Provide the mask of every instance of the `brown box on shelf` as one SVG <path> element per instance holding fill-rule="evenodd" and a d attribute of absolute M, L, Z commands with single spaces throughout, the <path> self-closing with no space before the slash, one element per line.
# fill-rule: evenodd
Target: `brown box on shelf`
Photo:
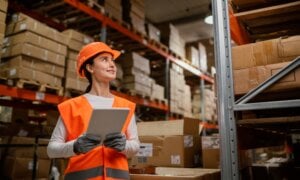
<path fill-rule="evenodd" d="M 66 44 L 67 42 L 67 38 L 65 35 L 58 31 L 40 22 L 33 19 L 28 16 L 21 13 L 18 13 L 13 15 L 13 21 L 9 24 L 7 26 L 6 31 L 6 35 L 10 35 L 18 33 L 26 30 L 31 31 L 35 33 L 53 40 L 62 44 Z"/>
<path fill-rule="evenodd" d="M 25 31 L 11 36 L 6 37 L 4 40 L 4 46 L 11 46 L 22 43 L 28 43 L 34 45 L 35 45 L 44 49 L 50 50 L 50 51 L 61 54 L 61 55 L 66 56 L 67 52 L 67 46 L 59 43 L 43 37 L 39 35 L 33 33 L 29 31 Z"/>
<path fill-rule="evenodd" d="M 79 52 L 85 44 L 76 40 L 69 38 L 68 41 L 67 45 L 69 48 L 70 49 L 74 51 L 78 51 Z"/>
<path fill-rule="evenodd" d="M 6 24 L 4 22 L 0 22 L 0 34 L 5 34 L 5 30 Z M 2 42 L 1 41 L 1 43 L 2 43 Z"/>
<path fill-rule="evenodd" d="M 2 57 L 5 58 L 21 55 L 25 55 L 49 62 L 56 64 L 56 65 L 65 66 L 65 56 L 58 54 L 42 48 L 26 43 L 21 43 L 23 44 L 17 44 L 13 46 L 6 47 L 2 49 Z"/>
<path fill-rule="evenodd" d="M 125 75 L 123 78 L 123 83 L 125 84 L 134 83 L 138 83 L 148 87 L 151 88 L 151 80 L 149 76 L 144 74 L 145 73 L 137 73 L 134 75 Z"/>
<path fill-rule="evenodd" d="M 0 10 L 0 22 L 5 24 L 6 17 L 6 13 L 5 12 L 1 12 Z"/>
<path fill-rule="evenodd" d="M 5 158 L 4 175 L 12 179 L 31 179 L 32 175 L 33 165 L 33 160 L 32 158 L 12 157 L 9 156 Z M 48 178 L 50 169 L 51 161 L 52 160 L 39 159 L 37 160 L 36 173 L 36 178 Z"/>
<path fill-rule="evenodd" d="M 156 167 L 155 174 L 130 174 L 130 179 L 133 180 L 141 180 L 139 179 L 148 180 L 220 180 L 221 178 L 221 173 L 219 169 L 214 169 L 194 168 L 180 168 L 160 167 Z"/>
<path fill-rule="evenodd" d="M 88 85 L 88 81 L 85 79 L 79 78 L 73 79 L 75 78 L 66 78 L 65 88 L 67 89 L 71 89 L 80 91 L 84 92 Z"/>
<path fill-rule="evenodd" d="M 20 157 L 29 158 L 33 158 L 34 154 L 34 150 L 35 138 L 27 137 L 18 137 L 16 136 L 12 138 L 9 144 L 29 144 L 33 146 L 31 147 L 10 147 L 8 151 L 8 154 L 13 157 Z M 47 139 L 39 139 L 38 142 L 39 145 L 36 150 L 36 154 L 39 159 L 49 159 L 48 155 L 47 154 L 47 146 L 46 146 L 49 142 L 49 140 Z"/>
<path fill-rule="evenodd" d="M 0 0 L 0 11 L 5 12 L 7 12 L 8 2 L 7 0 Z"/>
<path fill-rule="evenodd" d="M 67 37 L 78 41 L 84 44 L 87 44 L 93 42 L 94 40 L 93 38 L 89 36 L 75 30 L 71 29 L 68 29 L 62 32 L 62 33 L 66 35 Z"/>
<path fill-rule="evenodd" d="M 147 86 L 146 86 L 143 84 L 137 82 L 134 82 L 130 83 L 123 83 L 124 86 L 123 87 L 127 89 L 132 90 L 133 93 L 136 93 L 142 95 L 150 96 L 151 94 L 151 87 Z"/>
<path fill-rule="evenodd" d="M 294 59 L 300 55 L 299 49 L 300 43 L 300 36 L 293 36 L 286 38 L 281 38 L 254 43 L 238 46 L 232 47 L 232 53 L 233 69 L 236 70 L 248 68 L 265 65 L 285 62 L 290 61 Z"/>
<path fill-rule="evenodd" d="M 132 158 L 131 163 L 133 165 L 150 165 L 155 166 L 178 167 L 194 167 L 200 163 L 200 157 L 201 141 L 200 136 L 196 135 L 180 135 L 176 136 L 139 136 L 141 144 L 140 146 L 140 150 L 136 156 Z"/>
<path fill-rule="evenodd" d="M 123 68 L 131 68 L 133 67 L 140 70 L 146 74 L 150 75 L 150 65 L 149 60 L 142 56 L 134 52 L 130 53 L 128 53 L 124 55 L 120 58 L 122 58 L 121 64 Z"/>
<path fill-rule="evenodd" d="M 9 69 L 10 68 L 21 68 L 23 67 L 31 69 L 40 71 L 57 77 L 62 78 L 64 77 L 64 71 L 65 71 L 64 67 L 55 65 L 55 64 L 50 63 L 41 61 L 42 60 L 34 59 L 34 58 L 22 55 L 20 56 L 14 57 L 3 63 L 1 67 Z"/>
<path fill-rule="evenodd" d="M 203 136 L 202 139 L 202 159 L 203 167 L 206 168 L 220 168 L 220 158 L 219 137 L 217 136 Z"/>
<path fill-rule="evenodd" d="M 186 118 L 185 119 L 168 121 L 163 121 L 143 122 L 137 123 L 138 132 L 139 136 L 161 136 L 182 135 L 198 135 L 199 129 L 199 120 Z"/>
<path fill-rule="evenodd" d="M 152 24 L 148 23 L 147 24 L 147 30 L 149 38 L 155 40 L 155 41 L 160 42 L 160 30 Z"/>
<path fill-rule="evenodd" d="M 77 57 L 79 53 L 78 51 L 73 51 L 69 49 L 67 53 L 67 58 L 68 60 L 72 60 L 76 62 L 77 61 Z"/>
<path fill-rule="evenodd" d="M 0 71 L 0 76 L 10 79 L 23 79 L 35 81 L 39 82 L 41 84 L 46 84 L 50 85 L 54 87 L 62 87 L 62 79 L 36 70 L 32 70 L 31 68 L 20 67 L 16 68 L 11 67 L 13 68 L 5 69 L 3 70 L 2 68 Z"/>
<path fill-rule="evenodd" d="M 248 92 L 252 89 L 256 87 L 270 77 L 277 72 L 282 68 L 289 64 L 288 62 L 284 63 L 270 64 L 269 65 L 253 67 L 254 68 L 249 68 L 237 70 L 234 70 L 234 91 L 236 95 L 244 94 Z M 298 68 L 290 73 L 270 88 L 265 91 L 267 92 L 273 92 L 299 89 L 300 85 L 300 69 Z"/>

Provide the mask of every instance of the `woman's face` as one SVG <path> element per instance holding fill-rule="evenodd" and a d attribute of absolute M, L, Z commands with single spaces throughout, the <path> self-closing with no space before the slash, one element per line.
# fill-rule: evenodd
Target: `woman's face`
<path fill-rule="evenodd" d="M 94 78 L 98 81 L 105 82 L 109 82 L 115 79 L 116 77 L 116 73 L 117 69 L 115 63 L 113 59 L 113 56 L 109 53 L 100 53 L 94 60 L 94 62 L 92 66 L 91 64 L 88 68 Z"/>

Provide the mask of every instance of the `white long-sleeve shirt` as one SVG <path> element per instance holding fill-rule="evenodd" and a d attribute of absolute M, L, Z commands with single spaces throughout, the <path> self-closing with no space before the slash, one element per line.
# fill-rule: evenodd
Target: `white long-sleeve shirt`
<path fill-rule="evenodd" d="M 66 131 L 65 126 L 61 118 L 60 116 L 55 127 L 48 145 L 47 150 L 48 156 L 51 158 L 67 158 L 75 155 L 74 151 L 73 150 L 73 145 L 76 140 L 74 140 L 66 142 L 66 135 L 67 135 Z M 126 139 L 127 137 L 125 149 L 123 152 L 127 157 L 130 157 L 137 153 L 139 149 L 139 142 L 140 144 L 138 137 L 135 116 L 133 116 L 128 126 L 126 133 Z M 93 109 L 97 109 L 108 108 L 112 107 L 113 102 L 115 98 L 108 98 L 94 95 L 90 94 L 86 93 L 88 94 L 84 94 Z"/>

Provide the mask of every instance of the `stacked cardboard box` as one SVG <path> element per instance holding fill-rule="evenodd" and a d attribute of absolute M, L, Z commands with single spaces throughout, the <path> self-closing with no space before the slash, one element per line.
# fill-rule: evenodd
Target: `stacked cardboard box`
<path fill-rule="evenodd" d="M 206 168 L 220 168 L 220 138 L 216 135 L 214 136 L 202 136 L 202 157 L 203 167 Z"/>
<path fill-rule="evenodd" d="M 137 124 L 139 137 L 141 144 L 140 150 L 136 156 L 131 159 L 131 165 L 134 166 L 154 166 L 177 167 L 193 167 L 199 164 L 200 156 L 201 142 L 199 134 L 198 136 L 199 126 L 199 121 L 192 119 L 186 119 L 182 120 L 164 121 L 142 122 Z"/>
<path fill-rule="evenodd" d="M 161 41 L 165 44 L 169 46 L 169 49 L 178 55 L 182 58 L 186 58 L 185 49 L 185 43 L 184 39 L 180 36 L 180 34 L 178 30 L 174 25 L 170 24 L 166 25 L 162 25 L 157 27 L 161 30 Z"/>
<path fill-rule="evenodd" d="M 160 30 L 152 24 L 151 23 L 147 23 L 147 31 L 149 38 L 158 42 L 160 42 Z"/>
<path fill-rule="evenodd" d="M 199 64 L 199 69 L 205 72 L 207 72 L 208 68 L 207 61 L 207 55 L 206 48 L 202 43 L 198 43 L 199 60 L 200 61 Z"/>
<path fill-rule="evenodd" d="M 6 23 L 5 24 L 6 16 L 7 7 L 8 5 L 8 1 L 6 0 L 0 0 L 0 47 L 1 49 L 3 38 L 4 38 Z M 0 60 L 1 58 L 1 50 L 0 52 Z"/>
<path fill-rule="evenodd" d="M 192 112 L 192 102 L 191 89 L 189 85 L 185 85 L 184 88 L 184 97 L 183 101 L 184 111 L 184 117 L 191 117 L 189 118 L 193 117 Z"/>
<path fill-rule="evenodd" d="M 122 11 L 121 0 L 105 0 L 104 5 L 105 11 L 109 13 L 113 18 L 115 18 L 121 22 L 122 20 Z"/>
<path fill-rule="evenodd" d="M 288 62 L 293 60 L 300 55 L 298 48 L 300 44 L 300 36 L 291 36 L 293 37 L 275 39 L 249 44 L 238 46 L 232 48 L 232 55 L 234 74 L 234 86 L 235 94 L 238 95 L 244 94 L 257 86 L 268 78 L 276 72 L 288 64 Z M 269 91 L 279 91 L 298 88 L 300 87 L 300 75 L 299 70 L 295 70 L 278 83 L 272 87 Z"/>
<path fill-rule="evenodd" d="M 12 145 L 15 144 L 31 144 L 31 147 L 12 147 L 8 148 L 8 156 L 5 157 L 4 174 L 5 177 L 11 179 L 19 179 L 28 178 L 32 177 L 33 167 L 34 162 L 33 161 L 33 155 L 36 153 L 37 157 L 36 168 L 36 178 L 48 178 L 49 173 L 50 169 L 51 161 L 48 157 L 46 147 L 49 141 L 48 139 L 38 139 L 38 144 L 43 146 L 37 146 L 36 152 L 34 148 L 35 138 L 23 137 L 12 137 L 11 141 L 8 143 Z"/>
<path fill-rule="evenodd" d="M 200 68 L 199 61 L 200 63 L 199 59 L 200 57 L 199 55 L 199 51 L 193 46 L 187 46 L 186 49 L 186 56 L 187 60 L 189 60 L 193 66 L 194 66 L 199 69 Z"/>
<path fill-rule="evenodd" d="M 124 75 L 123 80 L 123 87 L 124 87 L 142 95 L 145 95 L 150 96 L 151 94 L 151 88 L 152 82 L 150 76 L 149 78 L 150 72 L 150 65 L 149 60 L 134 52 L 133 53 L 129 53 L 124 55 L 122 58 L 121 63 L 123 70 Z"/>
<path fill-rule="evenodd" d="M 170 69 L 170 101 L 171 99 L 170 108 L 170 112 L 184 115 L 184 104 L 182 101 L 185 97 L 185 93 L 184 95 L 185 89 L 185 81 L 183 73 L 183 69 L 175 64 L 172 64 L 172 66 Z"/>
<path fill-rule="evenodd" d="M 65 84 L 65 88 L 68 90 L 74 90 L 82 92 L 85 91 L 86 87 L 88 86 L 88 82 L 87 80 L 83 78 L 79 78 L 76 71 L 77 67 L 77 56 L 79 52 L 83 46 L 94 41 L 93 38 L 90 37 L 86 35 L 71 29 L 70 29 L 63 31 L 63 34 L 66 35 L 67 39 L 68 52 L 67 57 L 67 63 Z"/>
<path fill-rule="evenodd" d="M 143 34 L 146 35 L 145 22 L 145 5 L 144 0 L 124 0 L 123 2 L 122 0 L 123 12 L 123 20 L 127 22 L 132 25 L 134 29 Z"/>
<path fill-rule="evenodd" d="M 67 53 L 65 44 L 66 38 L 63 34 L 23 14 L 20 13 L 13 15 L 13 20 L 7 25 L 6 36 L 3 42 L 1 72 L 1 76 L 12 79 L 23 79 L 49 85 L 53 87 L 62 87 L 62 79 L 64 76 L 65 58 Z"/>
<path fill-rule="evenodd" d="M 219 169 L 214 169 L 194 168 L 184 168 L 156 167 L 155 170 L 155 174 L 132 174 L 130 175 L 130 179 L 135 180 L 143 179 L 144 180 L 217 180 L 221 179 L 221 173 Z"/>
<path fill-rule="evenodd" d="M 152 79 L 151 88 L 151 97 L 152 99 L 165 100 L 164 91 L 166 89 L 162 86 L 156 83 L 154 79 Z"/>
<path fill-rule="evenodd" d="M 215 92 L 210 89 L 205 89 L 204 92 L 204 105 L 205 103 L 204 110 L 205 112 L 201 112 L 201 104 L 203 100 L 201 96 L 201 95 L 200 91 L 195 91 L 193 94 L 192 106 L 193 112 L 193 117 L 196 118 L 203 119 L 203 113 L 205 117 L 204 117 L 206 121 L 213 121 L 217 120 L 216 113 L 216 109 Z"/>

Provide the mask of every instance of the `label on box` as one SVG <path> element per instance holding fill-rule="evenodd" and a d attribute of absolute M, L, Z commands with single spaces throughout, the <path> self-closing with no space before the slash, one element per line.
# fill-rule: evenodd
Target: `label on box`
<path fill-rule="evenodd" d="M 33 170 L 34 163 L 32 162 L 34 161 L 30 161 L 29 163 L 28 161 L 28 170 Z M 38 169 L 38 162 L 36 162 L 36 169 Z"/>
<path fill-rule="evenodd" d="M 20 25 L 20 30 L 22 30 L 26 29 L 27 25 L 24 23 Z"/>
<path fill-rule="evenodd" d="M 9 76 L 14 76 L 16 74 L 17 70 L 14 68 L 10 70 L 9 71 Z"/>
<path fill-rule="evenodd" d="M 153 155 L 153 144 L 151 143 L 141 143 L 140 146 L 140 148 L 137 154 L 135 155 L 138 157 L 152 157 Z"/>
<path fill-rule="evenodd" d="M 191 135 L 185 135 L 184 138 L 184 147 L 193 147 L 193 136 Z"/>
<path fill-rule="evenodd" d="M 180 155 L 171 155 L 171 164 L 180 164 Z"/>
<path fill-rule="evenodd" d="M 211 136 L 203 136 L 202 139 L 202 148 L 205 149 L 218 149 L 220 146 L 220 141 L 219 137 Z"/>

